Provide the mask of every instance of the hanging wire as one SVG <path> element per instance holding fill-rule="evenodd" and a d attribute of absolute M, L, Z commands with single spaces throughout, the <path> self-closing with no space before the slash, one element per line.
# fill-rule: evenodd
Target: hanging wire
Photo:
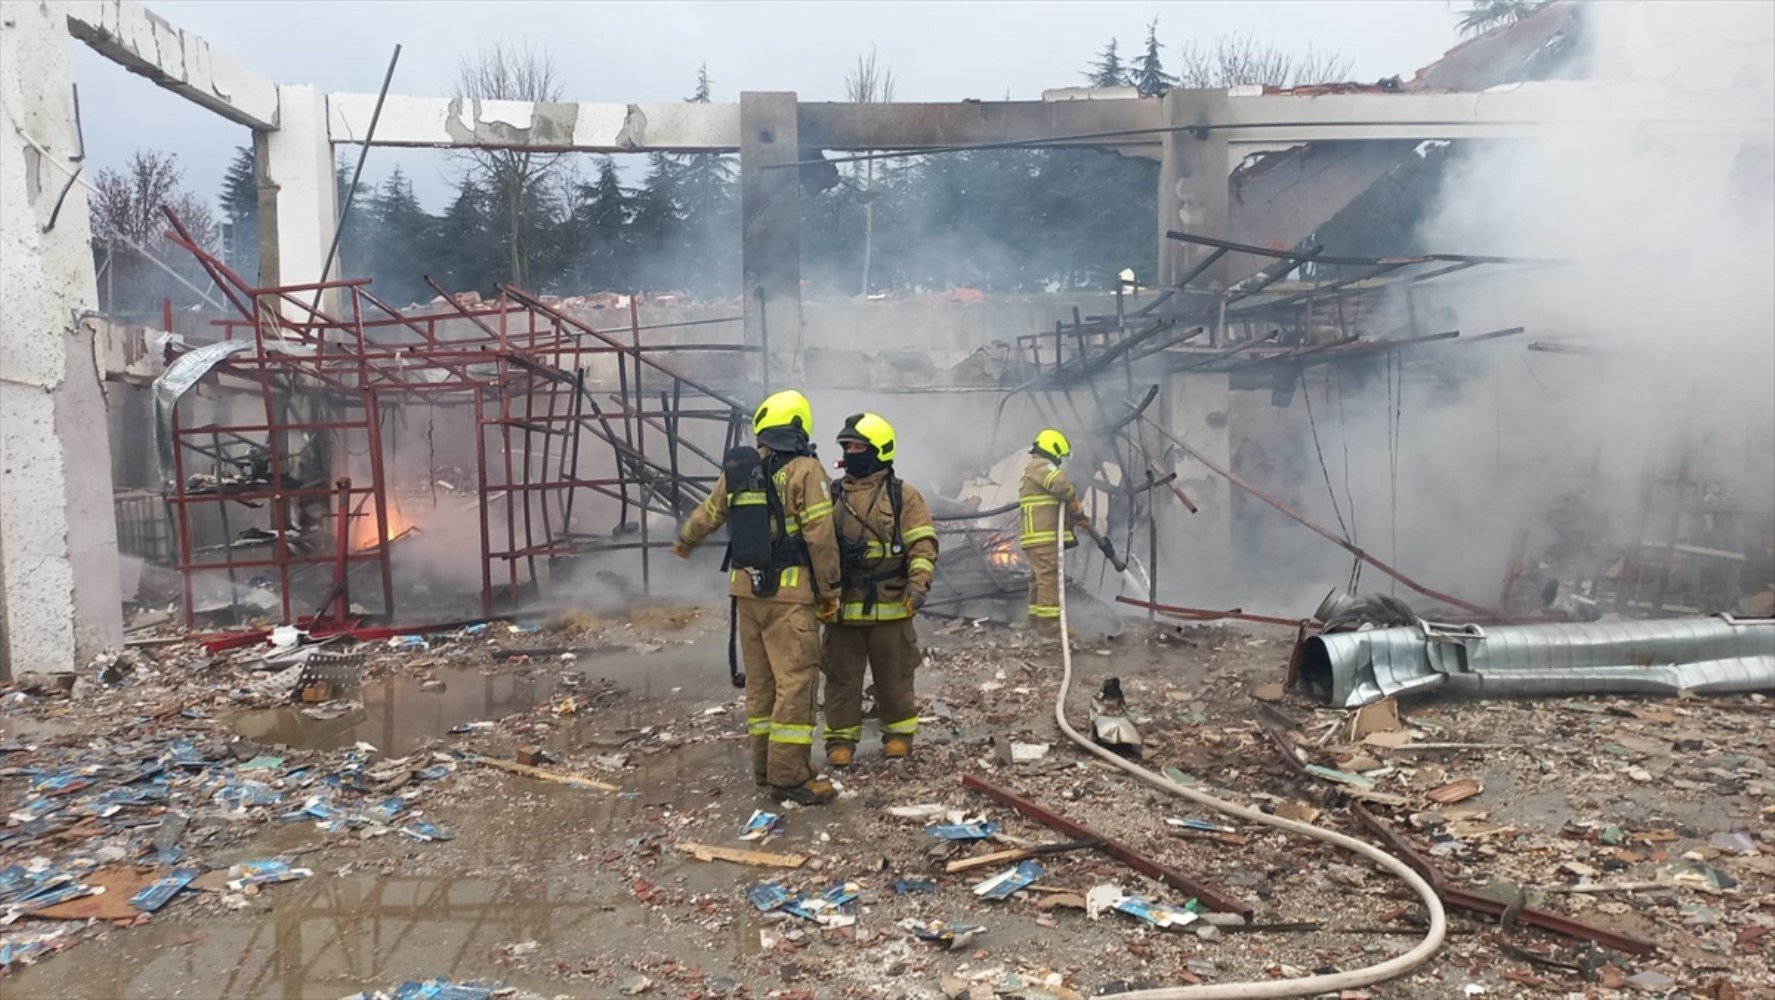
<path fill-rule="evenodd" d="M 1298 375 L 1302 381 L 1302 395 L 1305 402 L 1315 450 L 1333 508 L 1344 540 L 1349 544 L 1354 545 L 1329 474 L 1328 466 L 1324 455 L 1311 401 L 1311 392 L 1304 373 Z"/>
<path fill-rule="evenodd" d="M 1336 366 L 1337 385 L 1336 404 L 1342 451 L 1342 469 L 1345 500 L 1350 513 L 1353 541 L 1359 539 L 1359 520 L 1356 505 L 1351 488 L 1350 457 L 1347 422 L 1345 415 L 1344 399 L 1345 395 L 1343 366 Z M 1329 398 L 1331 390 L 1331 384 L 1329 378 L 1325 386 Z"/>
<path fill-rule="evenodd" d="M 1397 528 L 1400 441 L 1402 436 L 1403 358 L 1396 352 L 1387 360 L 1389 409 L 1387 416 L 1388 430 L 1390 499 L 1389 504 L 1390 559 L 1394 562 L 1398 561 Z M 1390 580 L 1389 587 L 1391 593 L 1397 595 L 1397 580 Z"/>

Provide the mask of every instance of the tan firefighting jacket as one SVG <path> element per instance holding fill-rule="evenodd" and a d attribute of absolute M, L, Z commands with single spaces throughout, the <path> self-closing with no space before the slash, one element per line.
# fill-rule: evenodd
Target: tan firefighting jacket
<path fill-rule="evenodd" d="M 1032 455 L 1019 483 L 1019 503 L 1021 511 L 1021 547 L 1053 546 L 1060 524 L 1060 511 L 1063 504 L 1071 515 L 1064 539 L 1069 546 L 1076 540 L 1069 524 L 1088 522 L 1078 499 L 1077 491 L 1060 468 L 1048 459 L 1039 455 Z"/>
<path fill-rule="evenodd" d="M 835 487 L 834 521 L 842 550 L 849 543 L 862 543 L 861 562 L 844 567 L 844 581 L 838 625 L 905 620 L 914 614 L 907 601 L 910 590 L 928 595 L 938 555 L 938 543 L 927 503 L 917 489 L 901 481 L 900 539 L 901 553 L 894 554 L 894 511 L 885 468 L 858 479 L 846 475 Z"/>
<path fill-rule="evenodd" d="M 780 571 L 779 589 L 769 597 L 754 596 L 747 571 L 737 568 L 730 571 L 730 597 L 807 605 L 837 596 L 839 589 L 839 557 L 831 518 L 832 508 L 828 479 L 818 459 L 799 454 L 788 461 L 773 474 L 773 482 L 784 509 L 784 528 L 790 536 L 799 534 L 805 541 L 811 566 L 789 566 Z M 712 493 L 681 526 L 678 538 L 687 548 L 694 549 L 727 521 L 729 497 L 724 475 L 717 479 Z"/>

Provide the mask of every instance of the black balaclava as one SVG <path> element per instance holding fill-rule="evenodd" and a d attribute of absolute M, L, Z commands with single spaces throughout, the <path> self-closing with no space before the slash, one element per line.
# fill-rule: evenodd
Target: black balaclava
<path fill-rule="evenodd" d="M 756 435 L 759 444 L 774 451 L 790 455 L 813 454 L 807 433 L 797 427 L 783 427 L 771 428 L 760 432 Z"/>
<path fill-rule="evenodd" d="M 883 463 L 878 459 L 876 450 L 872 447 L 862 452 L 844 452 L 842 459 L 846 474 L 859 480 L 892 463 Z"/>

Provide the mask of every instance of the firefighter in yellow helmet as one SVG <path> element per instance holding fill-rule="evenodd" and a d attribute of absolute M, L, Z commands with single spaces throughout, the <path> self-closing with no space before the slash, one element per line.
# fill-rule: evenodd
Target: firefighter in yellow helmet
<path fill-rule="evenodd" d="M 1028 614 L 1032 624 L 1044 628 L 1051 623 L 1057 627 L 1061 581 L 1055 543 L 1063 530 L 1065 545 L 1077 544 L 1071 526 L 1089 527 L 1090 522 L 1079 501 L 1077 491 L 1059 466 L 1071 451 L 1069 440 L 1059 431 L 1051 428 L 1039 432 L 1031 449 L 1031 458 L 1019 482 L 1019 501 L 1022 527 L 1020 541 L 1029 573 Z M 1062 506 L 1067 511 L 1068 523 L 1064 528 L 1061 523 Z"/>
<path fill-rule="evenodd" d="M 757 448 L 739 447 L 728 452 L 711 494 L 681 526 L 672 552 L 684 558 L 722 524 L 729 526 L 730 593 L 745 668 L 746 710 L 755 783 L 769 787 L 774 798 L 806 804 L 828 803 L 837 795 L 831 783 L 817 778 L 810 761 L 821 659 L 816 604 L 828 615 L 836 609 L 839 586 L 839 563 L 828 480 L 811 447 L 812 413 L 808 400 L 799 391 L 787 390 L 769 396 L 753 415 Z"/>
<path fill-rule="evenodd" d="M 844 478 L 833 485 L 834 523 L 840 552 L 843 593 L 836 617 L 827 618 L 823 644 L 825 677 L 825 747 L 827 764 L 835 768 L 849 767 L 862 734 L 862 699 L 866 665 L 873 679 L 885 757 L 902 759 L 910 754 L 918 721 L 913 677 L 922 658 L 913 619 L 929 592 L 938 554 L 938 541 L 927 504 L 920 493 L 895 475 L 896 436 L 891 424 L 875 413 L 850 416 L 837 438 L 843 449 Z"/>

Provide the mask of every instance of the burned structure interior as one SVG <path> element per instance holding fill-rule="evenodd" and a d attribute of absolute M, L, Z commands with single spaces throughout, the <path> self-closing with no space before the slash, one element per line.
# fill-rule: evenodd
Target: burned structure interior
<path fill-rule="evenodd" d="M 1729 5 L 1518 3 L 1412 77 L 1290 85 L 1058 87 L 1031 101 L 807 101 L 782 90 L 657 104 L 402 94 L 399 47 L 378 94 L 275 82 L 134 0 L 10 4 L 0 26 L 0 109 L 19 141 L 0 144 L 0 358 L 0 978 L 8 995 L 493 996 L 1067 997 L 1612 995 L 1623 990 L 1734 1000 L 1775 989 L 1775 740 L 1775 30 Z M 353 254 L 345 224 L 385 152 L 720 161 L 734 250 L 703 253 L 725 281 L 706 297 L 590 255 L 560 278 L 475 283 L 437 262 Z M 1025 171 L 1013 152 L 1079 151 L 1141 183 L 1056 190 L 1055 203 L 1132 208 L 1136 260 L 1012 284 L 876 276 L 829 291 L 812 220 L 841 194 L 870 228 L 914 207 L 876 194 L 881 160 Z M 252 266 L 173 205 L 153 206 L 190 300 L 124 316 L 100 310 L 97 251 L 70 50 L 80 46 L 251 133 Z M 726 456 L 749 471 L 760 402 L 789 387 L 806 393 L 813 455 L 832 479 L 870 467 L 852 413 L 893 425 L 895 475 L 917 488 L 934 524 L 900 568 L 869 578 L 905 538 L 852 539 L 840 595 L 804 591 L 764 611 L 744 593 L 781 564 L 724 554 L 724 526 L 698 547 Z M 974 272 L 1023 250 L 1002 233 L 906 228 Z M 834 646 L 892 642 L 848 688 Z M 1028 485 L 1063 471 L 1088 519 Z M 813 776 L 772 778 L 786 758 Z"/>

